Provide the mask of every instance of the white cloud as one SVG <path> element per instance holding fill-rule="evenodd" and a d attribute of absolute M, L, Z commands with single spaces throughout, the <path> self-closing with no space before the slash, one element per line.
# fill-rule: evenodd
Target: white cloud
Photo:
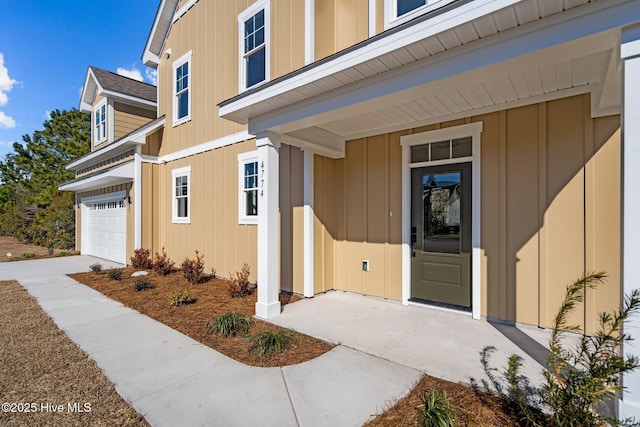
<path fill-rule="evenodd" d="M 0 128 L 12 128 L 16 127 L 16 123 L 14 119 L 11 117 L 6 115 L 4 112 L 0 111 Z"/>
<path fill-rule="evenodd" d="M 117 68 L 117 74 L 123 76 L 139 81 L 143 81 L 143 78 L 141 73 L 140 70 L 136 69 L 133 65 L 131 69 L 127 69 L 122 67 Z"/>
<path fill-rule="evenodd" d="M 8 101 L 8 97 L 6 93 L 10 91 L 17 82 L 9 76 L 8 70 L 4 64 L 4 55 L 0 52 L 0 106 L 6 105 Z"/>
<path fill-rule="evenodd" d="M 51 119 L 51 112 L 50 110 L 46 110 L 44 114 L 44 119 L 47 120 Z"/>
<path fill-rule="evenodd" d="M 147 68 L 145 71 L 145 77 L 147 81 L 153 85 L 157 85 L 157 69 Z"/>

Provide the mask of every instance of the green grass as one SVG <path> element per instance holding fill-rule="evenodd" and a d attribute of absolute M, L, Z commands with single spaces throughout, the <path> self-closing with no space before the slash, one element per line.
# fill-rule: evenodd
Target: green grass
<path fill-rule="evenodd" d="M 418 425 L 426 427 L 453 427 L 455 424 L 455 410 L 450 403 L 446 395 L 446 391 L 438 392 L 434 389 L 428 397 L 427 392 L 423 393 L 421 397 L 422 405 L 416 409 L 418 412 Z"/>

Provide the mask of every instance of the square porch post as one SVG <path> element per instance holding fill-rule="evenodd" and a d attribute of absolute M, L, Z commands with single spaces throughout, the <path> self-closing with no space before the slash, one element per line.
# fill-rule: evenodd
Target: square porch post
<path fill-rule="evenodd" d="M 623 290 L 627 294 L 639 286 L 640 270 L 640 204 L 640 46 L 640 23 L 623 29 L 621 39 L 621 57 L 623 61 L 623 110 L 622 119 L 623 183 L 623 228 L 622 233 L 623 239 L 622 270 Z M 623 384 L 626 388 L 619 403 L 619 418 L 636 417 L 636 421 L 640 420 L 640 371 L 624 374 Z M 634 316 L 625 325 L 625 331 L 633 337 L 634 341 L 624 344 L 623 349 L 624 354 L 640 357 L 640 317 Z"/>
<path fill-rule="evenodd" d="M 277 135 L 267 133 L 257 135 L 256 140 L 259 167 L 258 198 L 258 272 L 257 276 L 258 282 L 258 296 L 256 304 L 256 316 L 265 319 L 271 318 L 280 314 L 279 289 L 279 267 L 280 263 L 279 240 L 279 153 L 280 141 Z"/>
<path fill-rule="evenodd" d="M 304 194 L 303 223 L 304 231 L 303 233 L 304 239 L 304 297 L 309 298 L 314 296 L 314 201 L 314 151 L 304 148 L 303 188 Z"/>

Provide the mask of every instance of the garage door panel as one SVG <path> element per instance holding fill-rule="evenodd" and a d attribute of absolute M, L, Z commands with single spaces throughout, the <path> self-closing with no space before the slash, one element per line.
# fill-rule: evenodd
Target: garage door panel
<path fill-rule="evenodd" d="M 126 206 L 122 200 L 110 201 L 96 201 L 86 204 L 87 208 L 87 243 L 86 253 L 90 255 L 110 260 L 121 263 L 126 263 Z"/>

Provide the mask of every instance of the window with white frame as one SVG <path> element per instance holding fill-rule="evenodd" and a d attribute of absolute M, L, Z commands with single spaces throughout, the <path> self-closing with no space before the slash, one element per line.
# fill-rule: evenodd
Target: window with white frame
<path fill-rule="evenodd" d="M 191 61 L 192 51 L 189 52 L 173 62 L 173 125 L 175 126 L 190 120 L 191 90 L 191 73 L 192 75 Z"/>
<path fill-rule="evenodd" d="M 172 201 L 173 209 L 172 213 L 173 223 L 190 223 L 190 167 L 183 167 L 185 168 L 174 169 L 172 172 L 172 180 L 173 184 L 172 193 Z"/>
<path fill-rule="evenodd" d="M 105 141 L 107 136 L 106 133 L 106 111 L 107 109 L 106 100 L 104 100 L 95 107 L 94 112 L 94 126 L 93 130 L 94 134 L 94 145 L 97 145 Z"/>
<path fill-rule="evenodd" d="M 260 175 L 257 151 L 254 151 L 238 155 L 238 177 L 239 187 L 238 202 L 239 224 L 253 224 L 257 223 L 258 215 L 258 200 Z"/>
<path fill-rule="evenodd" d="M 414 18 L 444 5 L 455 0 L 385 0 L 385 11 L 386 17 L 385 28 L 389 28 L 408 21 Z"/>
<path fill-rule="evenodd" d="M 238 19 L 239 23 L 239 45 L 240 49 L 239 56 L 240 63 L 239 70 L 239 81 L 240 91 L 253 87 L 268 80 L 269 76 L 269 0 L 260 0 L 255 3 L 249 8 L 239 15 Z"/>

